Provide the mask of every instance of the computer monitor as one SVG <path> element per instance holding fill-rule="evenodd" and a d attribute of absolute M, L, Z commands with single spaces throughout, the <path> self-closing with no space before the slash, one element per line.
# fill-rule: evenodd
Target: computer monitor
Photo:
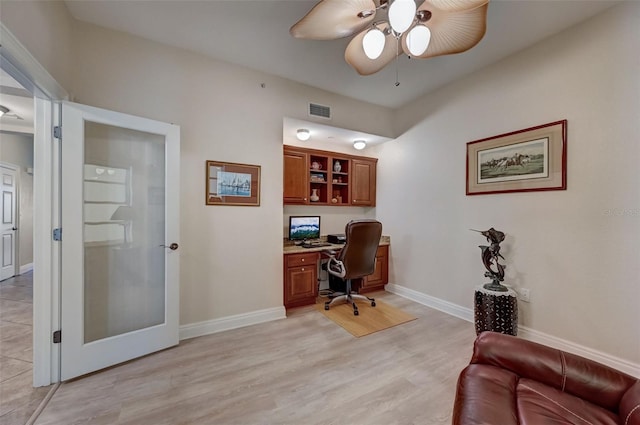
<path fill-rule="evenodd" d="M 296 241 L 311 239 L 320 239 L 320 216 L 290 216 L 289 225 L 289 240 Z"/>

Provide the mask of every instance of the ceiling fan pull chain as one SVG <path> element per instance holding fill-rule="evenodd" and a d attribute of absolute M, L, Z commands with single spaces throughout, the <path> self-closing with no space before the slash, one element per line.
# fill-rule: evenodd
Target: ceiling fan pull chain
<path fill-rule="evenodd" d="M 399 65 L 399 46 L 400 39 L 398 38 L 396 38 L 396 57 L 395 62 L 396 68 L 396 80 L 395 85 L 397 88 L 400 84 L 398 75 L 399 73 L 398 69 Z"/>

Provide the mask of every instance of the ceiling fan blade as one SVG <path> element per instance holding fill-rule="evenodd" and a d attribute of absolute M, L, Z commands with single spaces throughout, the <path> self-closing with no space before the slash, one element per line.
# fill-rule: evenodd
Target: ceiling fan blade
<path fill-rule="evenodd" d="M 356 33 L 372 22 L 375 17 L 376 6 L 373 0 L 323 0 L 318 3 L 299 21 L 290 28 L 290 33 L 293 37 L 298 38 L 318 40 L 329 40 L 347 37 Z M 357 14 L 368 11 L 372 12 L 370 15 L 361 17 Z"/>
<path fill-rule="evenodd" d="M 485 34 L 486 30 L 486 21 L 488 2 L 481 6 L 473 9 L 453 12 L 445 11 L 434 6 L 440 2 L 451 2 L 455 0 L 426 0 L 417 10 L 429 10 L 433 16 L 424 24 L 431 30 L 431 38 L 427 51 L 415 58 L 428 58 L 443 55 L 459 53 L 466 51 L 478 44 Z M 402 48 L 405 53 L 410 56 L 406 43 L 406 32 L 402 38 Z"/>
<path fill-rule="evenodd" d="M 458 12 L 471 10 L 485 5 L 489 3 L 489 0 L 427 0 L 426 3 L 430 3 L 430 5 L 437 8 L 438 10 L 446 12 Z M 423 8 L 418 8 L 425 10 L 424 6 Z"/>
<path fill-rule="evenodd" d="M 385 46 L 380 56 L 374 60 L 368 58 L 364 51 L 362 41 L 368 30 L 364 30 L 354 37 L 348 45 L 345 51 L 345 61 L 357 71 L 361 75 L 370 75 L 379 71 L 396 58 L 400 54 L 402 54 L 402 49 L 396 45 L 397 41 L 395 37 L 390 34 L 385 36 Z M 377 25 L 380 30 L 385 30 L 388 26 L 387 22 Z"/>

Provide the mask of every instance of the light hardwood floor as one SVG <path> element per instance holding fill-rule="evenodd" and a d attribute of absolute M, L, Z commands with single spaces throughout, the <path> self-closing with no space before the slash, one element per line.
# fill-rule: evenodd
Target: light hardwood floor
<path fill-rule="evenodd" d="M 192 424 L 240 425 L 265 424 L 370 424 L 450 424 L 457 375 L 470 359 L 475 333 L 472 324 L 388 293 L 376 293 L 377 297 L 418 317 L 415 321 L 357 339 L 311 307 L 290 311 L 287 319 L 182 341 L 179 346 L 77 380 L 62 384 L 35 424 L 129 424 L 133 425 Z"/>
<path fill-rule="evenodd" d="M 32 369 L 32 330 L 33 294 L 32 271 L 0 282 L 0 425 L 24 425 L 48 392 L 48 388 L 32 388 Z"/>

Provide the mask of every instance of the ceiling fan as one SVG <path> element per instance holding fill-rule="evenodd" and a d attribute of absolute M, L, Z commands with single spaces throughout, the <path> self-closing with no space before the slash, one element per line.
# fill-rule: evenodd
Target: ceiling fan
<path fill-rule="evenodd" d="M 361 75 L 370 75 L 379 71 L 403 53 L 412 58 L 426 58 L 463 52 L 475 46 L 483 37 L 486 31 L 486 18 L 489 0 L 423 0 L 372 0 L 321 0 L 301 19 L 290 28 L 290 34 L 296 38 L 319 40 L 331 40 L 355 35 L 345 50 L 345 61 Z M 382 10 L 386 11 L 386 16 L 376 19 L 376 15 Z"/>

